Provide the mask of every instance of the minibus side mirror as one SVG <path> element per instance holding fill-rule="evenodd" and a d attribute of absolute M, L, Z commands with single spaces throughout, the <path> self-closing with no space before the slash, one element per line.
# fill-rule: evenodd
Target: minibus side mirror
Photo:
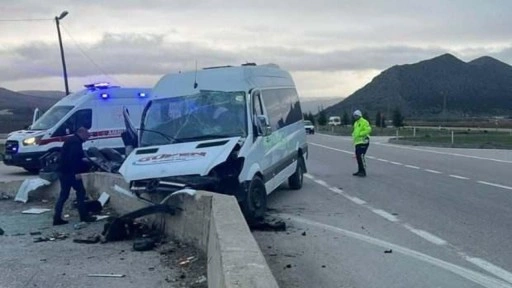
<path fill-rule="evenodd" d="M 256 124 L 258 128 L 258 134 L 265 137 L 265 136 L 269 136 L 272 132 L 272 129 L 269 123 L 268 117 L 264 115 L 258 115 L 256 119 Z"/>

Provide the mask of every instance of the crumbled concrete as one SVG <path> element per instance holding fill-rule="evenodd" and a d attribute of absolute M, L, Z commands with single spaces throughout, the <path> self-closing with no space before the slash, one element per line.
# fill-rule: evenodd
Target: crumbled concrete
<path fill-rule="evenodd" d="M 84 238 L 102 232 L 105 221 L 91 223 L 79 230 L 74 230 L 73 225 L 79 223 L 76 209 L 69 210 L 74 197 L 73 193 L 69 200 L 64 214 L 68 214 L 69 225 L 52 226 L 53 211 L 37 215 L 22 214 L 21 211 L 33 207 L 53 209 L 53 202 L 30 202 L 26 204 L 9 201 L 0 201 L 0 226 L 6 233 L 1 237 L 2 249 L 0 249 L 0 287 L 9 287 L 141 287 L 205 287 L 206 261 L 203 253 L 192 247 L 180 247 L 183 245 L 171 241 L 151 251 L 137 252 L 133 250 L 133 241 L 124 241 L 101 244 L 82 244 L 72 242 L 76 238 Z M 88 277 L 88 274 L 124 274 L 123 278 Z M 56 240 L 35 243 L 34 240 L 46 237 L 50 238 L 54 235 L 67 235 Z M 194 257 L 192 263 L 182 266 L 177 263 L 188 257 Z"/>

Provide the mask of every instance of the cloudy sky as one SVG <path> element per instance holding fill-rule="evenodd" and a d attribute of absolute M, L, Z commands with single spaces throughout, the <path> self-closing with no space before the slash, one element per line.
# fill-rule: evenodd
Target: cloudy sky
<path fill-rule="evenodd" d="M 319 0 L 116 0 L 54 0 L 50 1 L 30 0 L 1 0 L 0 29 L 0 87 L 16 90 L 63 90 L 62 70 L 55 21 L 50 20 L 66 9 L 70 13 L 61 22 L 62 33 L 71 91 L 80 89 L 84 83 L 104 80 L 125 86 L 152 86 L 163 74 L 193 69 L 197 60 L 199 67 L 218 65 L 238 65 L 246 62 L 275 63 L 292 72 L 301 95 L 307 97 L 337 96 L 345 97 L 364 85 L 383 70 L 397 64 L 413 63 L 445 53 L 452 53 L 466 62 L 483 55 L 489 55 L 512 65 L 512 0 L 435 0 L 423 1 L 375 0 L 371 1 Z M 11 21 L 28 19 L 42 21 Z"/>

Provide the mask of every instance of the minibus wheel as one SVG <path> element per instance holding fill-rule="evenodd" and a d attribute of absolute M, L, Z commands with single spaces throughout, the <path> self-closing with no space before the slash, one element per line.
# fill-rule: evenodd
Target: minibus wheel
<path fill-rule="evenodd" d="M 264 218 L 267 206 L 267 195 L 264 183 L 261 177 L 255 176 L 251 181 L 247 190 L 247 194 L 245 198 L 242 203 L 242 209 L 247 221 L 249 224 L 254 223 L 263 219 Z"/>
<path fill-rule="evenodd" d="M 303 155 L 300 155 L 297 161 L 297 167 L 295 173 L 290 176 L 288 180 L 289 187 L 294 190 L 296 190 L 301 189 L 303 184 L 304 166 L 304 160 L 302 156 Z"/>

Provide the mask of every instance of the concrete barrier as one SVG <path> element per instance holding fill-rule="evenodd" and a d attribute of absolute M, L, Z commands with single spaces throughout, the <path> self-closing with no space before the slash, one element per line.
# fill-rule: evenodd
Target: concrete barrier
<path fill-rule="evenodd" d="M 167 203 L 175 205 L 181 208 L 175 215 L 153 215 L 145 218 L 150 221 L 165 221 L 165 231 L 170 237 L 195 246 L 207 254 L 208 287 L 219 287 L 232 288 L 237 287 L 260 288 L 268 288 L 279 287 L 259 247 L 251 233 L 245 221 L 235 197 L 204 191 L 197 191 L 193 196 L 186 194 L 178 194 L 168 199 Z M 89 196 L 96 199 L 103 192 L 107 192 L 110 196 L 109 204 L 117 213 L 122 214 L 145 207 L 150 204 L 137 198 L 118 192 L 122 189 L 128 190 L 128 185 L 120 175 L 105 173 L 84 174 L 83 181 Z M 61 188 L 57 180 L 49 186 L 45 186 L 29 194 L 29 202 L 38 199 L 56 199 Z M 14 197 L 24 180 L 16 180 L 14 181 L 0 182 L 0 191 Z M 150 201 L 161 202 L 163 197 L 146 195 Z"/>

